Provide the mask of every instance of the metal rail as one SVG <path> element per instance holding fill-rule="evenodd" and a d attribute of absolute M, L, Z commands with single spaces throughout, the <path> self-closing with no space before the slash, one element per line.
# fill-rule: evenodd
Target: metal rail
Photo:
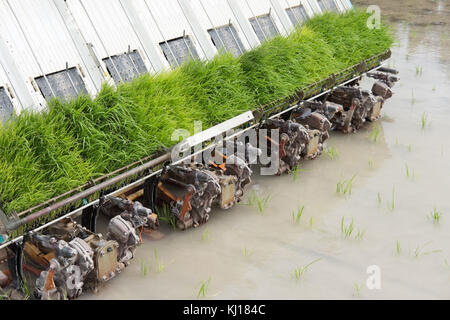
<path fill-rule="evenodd" d="M 122 174 L 70 197 L 32 214 L 22 219 L 15 221 L 10 224 L 8 229 L 16 229 L 24 225 L 35 221 L 65 206 L 94 194 L 99 191 L 116 184 L 126 179 L 170 160 L 171 156 L 171 151 L 161 156 Z M 222 143 L 239 136 L 248 131 L 261 125 L 265 120 L 260 121 L 232 135 L 225 138 L 221 141 L 212 144 L 176 162 L 171 165 L 177 165 L 195 156 L 213 148 Z M 75 216 L 80 213 L 85 209 L 98 204 L 100 199 L 97 199 L 47 223 L 34 229 L 33 232 L 38 232 L 66 218 Z M 106 195 L 106 197 L 117 195 L 141 185 L 147 180 L 161 173 L 162 168 L 129 184 Z M 379 65 L 369 70 L 364 71 L 357 76 L 338 84 L 327 90 L 323 91 L 316 95 L 305 101 L 312 101 L 334 90 L 339 86 L 345 85 L 359 79 L 366 74 L 377 70 L 384 67 L 380 62 Z M 274 119 L 298 107 L 303 102 L 299 102 L 267 118 Z M 22 235 L 8 241 L 0 245 L 0 250 L 5 248 L 15 243 L 22 241 L 24 237 Z"/>

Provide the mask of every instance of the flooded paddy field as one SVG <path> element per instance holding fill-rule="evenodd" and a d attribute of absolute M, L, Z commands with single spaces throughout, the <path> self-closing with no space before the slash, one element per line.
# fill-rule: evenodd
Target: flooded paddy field
<path fill-rule="evenodd" d="M 215 210 L 207 224 L 185 232 L 174 231 L 165 222 L 152 238 L 146 237 L 131 265 L 96 295 L 88 293 L 81 299 L 195 299 L 199 297 L 211 299 L 450 299 L 450 140 L 450 111 L 448 103 L 450 95 L 450 2 L 443 1 L 357 1 L 355 5 L 378 4 L 393 26 L 397 41 L 388 65 L 399 70 L 401 79 L 394 88 L 395 95 L 385 105 L 383 119 L 353 135 L 333 134 L 327 142 L 328 151 L 317 160 L 303 162 L 299 172 L 293 175 L 279 177 L 255 175 L 246 199 L 230 211 Z M 368 266 L 378 266 L 382 288 L 371 290 L 366 286 Z M 263 209 L 245 204 L 255 199 L 255 193 L 266 204 Z M 339 183 L 343 184 L 346 194 L 336 192 Z"/>

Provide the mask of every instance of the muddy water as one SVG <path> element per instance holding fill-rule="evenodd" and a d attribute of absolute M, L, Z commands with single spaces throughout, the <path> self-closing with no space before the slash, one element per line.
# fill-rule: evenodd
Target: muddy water
<path fill-rule="evenodd" d="M 395 88 L 395 95 L 384 107 L 385 118 L 376 124 L 380 133 L 376 143 L 370 138 L 371 126 L 352 136 L 333 134 L 327 145 L 336 149 L 340 156 L 335 160 L 325 155 L 316 161 L 304 162 L 296 180 L 293 176 L 275 177 L 255 177 L 252 189 L 263 197 L 271 195 L 263 213 L 248 205 L 240 205 L 227 212 L 215 210 L 208 225 L 185 232 L 174 232 L 166 224 L 160 229 L 164 237 L 158 241 L 146 238 L 131 266 L 96 295 L 86 294 L 83 299 L 196 299 L 203 280 L 209 282 L 206 299 L 382 299 L 450 298 L 450 141 L 450 109 L 448 103 L 450 96 L 450 26 L 446 23 L 450 18 L 449 1 L 371 1 L 379 4 L 384 14 L 390 17 L 399 43 L 394 48 L 390 66 L 400 70 L 401 81 Z M 375 264 L 381 269 L 381 290 L 370 290 L 366 285 L 367 267 Z M 336 194 L 336 183 L 355 176 L 351 195 Z M 344 216 L 346 226 L 354 219 L 355 230 L 349 239 L 341 233 L 341 220 Z M 443 214 L 438 225 L 427 217 L 435 207 Z M 292 213 L 305 206 L 300 223 L 293 224 Z M 298 280 L 294 270 L 314 262 Z M 426 127 L 422 128 L 422 115 L 427 116 Z M 359 239 L 355 239 L 358 230 L 365 234 Z"/>

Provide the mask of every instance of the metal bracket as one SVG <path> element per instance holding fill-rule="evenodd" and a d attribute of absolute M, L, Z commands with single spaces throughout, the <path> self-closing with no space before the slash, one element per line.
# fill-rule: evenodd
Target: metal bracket
<path fill-rule="evenodd" d="M 202 143 L 218 136 L 229 130 L 237 127 L 254 119 L 254 116 L 251 110 L 240 115 L 208 129 L 189 137 L 180 143 L 179 148 L 182 152 L 187 150 Z"/>

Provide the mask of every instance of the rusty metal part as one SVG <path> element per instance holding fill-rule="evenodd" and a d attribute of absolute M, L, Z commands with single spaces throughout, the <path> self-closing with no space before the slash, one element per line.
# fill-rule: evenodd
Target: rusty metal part
<path fill-rule="evenodd" d="M 147 230 L 156 230 L 159 226 L 159 220 L 156 214 L 153 213 L 151 209 L 144 207 L 141 203 L 137 201 L 133 201 L 129 200 L 129 196 L 125 199 L 117 197 L 109 196 L 100 207 L 100 211 L 105 215 L 110 218 L 117 217 L 115 216 L 119 215 L 127 221 L 129 221 L 136 230 L 143 228 Z M 141 191 L 136 193 L 132 194 L 134 199 L 136 194 L 141 194 Z M 142 191 L 143 196 L 143 188 Z"/>
<path fill-rule="evenodd" d="M 215 158 L 218 163 L 211 161 L 209 167 L 216 171 L 220 171 L 221 175 L 225 174 L 229 176 L 234 176 L 236 179 L 234 188 L 235 192 L 234 196 L 235 198 L 233 204 L 241 201 L 244 194 L 244 187 L 251 183 L 251 176 L 253 173 L 250 167 L 249 162 L 256 163 L 257 157 L 263 152 L 258 148 L 254 147 L 249 143 L 244 144 L 242 141 L 230 141 L 224 149 L 220 150 L 216 150 L 214 153 Z"/>
<path fill-rule="evenodd" d="M 298 122 L 302 123 L 302 117 L 305 113 L 307 117 L 308 115 L 307 111 L 310 110 L 311 114 L 319 114 L 325 117 L 329 122 L 330 126 L 327 131 L 332 131 L 344 126 L 347 115 L 342 105 L 327 101 L 326 102 L 312 101 L 305 101 L 300 108 L 295 109 L 292 114 L 291 118 Z M 329 135 L 324 133 L 323 142 L 327 139 Z M 329 126 L 325 125 L 324 129 Z M 321 129 L 316 127 L 316 129 Z"/>
<path fill-rule="evenodd" d="M 319 156 L 320 156 L 323 150 L 323 144 L 329 137 L 329 132 L 328 132 L 331 128 L 331 123 L 324 114 L 317 111 L 312 112 L 312 109 L 303 107 L 294 110 L 291 114 L 291 119 L 298 123 L 302 124 L 307 130 L 309 135 L 309 140 L 308 145 L 306 149 L 301 155 L 306 159 L 314 159 Z"/>
<path fill-rule="evenodd" d="M 378 68 L 378 71 L 383 72 L 394 74 L 398 74 L 399 72 L 398 70 L 386 67 L 381 66 L 381 67 Z"/>
<path fill-rule="evenodd" d="M 10 278 L 7 274 L 0 270 L 0 288 L 4 288 L 8 286 L 10 284 L 11 280 Z"/>
<path fill-rule="evenodd" d="M 339 130 L 345 133 L 350 133 L 355 131 L 361 129 L 364 124 L 367 120 L 372 121 L 378 120 L 381 115 L 381 111 L 384 101 L 384 97 L 375 96 L 370 92 L 357 87 L 342 86 L 335 89 L 328 98 L 328 100 L 334 103 L 342 105 L 345 115 L 343 125 L 341 121 L 335 126 L 335 130 Z M 390 90 L 387 85 L 381 82 L 376 82 L 381 84 L 377 88 L 381 86 L 385 89 Z"/>
<path fill-rule="evenodd" d="M 395 85 L 394 84 L 400 80 L 401 79 L 395 76 L 392 76 L 386 73 L 379 72 L 375 72 L 373 73 L 367 73 L 367 76 L 371 78 L 379 80 L 383 82 L 391 88 Z"/>
<path fill-rule="evenodd" d="M 136 230 L 133 226 L 132 223 L 126 220 L 120 215 L 118 215 L 110 220 L 108 227 L 107 240 L 115 240 L 119 244 L 118 248 L 117 257 L 110 256 L 107 264 L 113 264 L 117 261 L 124 264 L 124 266 L 128 266 L 131 260 L 133 259 L 136 248 L 141 242 Z M 109 253 L 116 250 L 108 248 L 106 252 L 102 252 L 104 257 Z M 105 281 L 108 277 L 108 274 L 102 274 L 101 279 L 105 276 Z M 114 273 L 114 270 L 109 271 Z"/>
<path fill-rule="evenodd" d="M 235 205 L 237 201 L 236 194 L 236 187 L 238 180 L 235 176 L 225 175 L 224 170 L 215 168 L 217 169 L 209 171 L 216 176 L 219 182 L 220 188 L 220 193 L 215 202 L 219 205 L 220 208 L 226 210 L 231 208 Z"/>
<path fill-rule="evenodd" d="M 389 86 L 385 82 L 381 81 L 376 81 L 378 82 L 375 82 L 372 88 L 372 92 L 375 96 L 379 96 L 383 98 L 384 99 L 388 99 L 392 97 L 393 93 L 393 92 Z"/>
<path fill-rule="evenodd" d="M 94 269 L 93 251 L 86 242 L 79 238 L 75 238 L 69 243 L 63 240 L 57 240 L 55 237 L 37 234 L 31 236 L 32 241 L 42 247 L 55 251 L 55 257 L 50 262 L 48 269 L 42 272 L 36 281 L 35 291 L 37 296 L 44 300 L 63 299 L 67 298 L 72 299 L 78 297 L 82 292 L 84 278 Z"/>
<path fill-rule="evenodd" d="M 367 91 L 363 91 L 363 100 L 362 104 L 364 111 L 365 109 L 366 116 L 366 120 L 372 122 L 376 121 L 381 118 L 381 111 L 383 107 L 385 101 L 382 97 L 376 96 Z"/>
<path fill-rule="evenodd" d="M 269 143 L 274 143 L 278 145 L 279 153 L 279 166 L 278 173 L 279 175 L 292 170 L 299 165 L 302 155 L 307 148 L 311 138 L 308 130 L 302 125 L 296 122 L 289 120 L 286 121 L 282 119 L 268 119 L 263 128 L 269 129 L 269 133 L 273 129 L 279 129 L 280 137 L 280 142 L 275 141 L 271 137 L 267 137 Z M 270 146 L 267 150 L 271 150 Z"/>
<path fill-rule="evenodd" d="M 160 179 L 161 182 L 158 188 L 158 198 L 160 202 L 168 204 L 173 215 L 177 220 L 182 222 L 176 224 L 182 229 L 192 226 L 197 227 L 201 224 L 205 223 L 209 220 L 212 204 L 221 195 L 221 187 L 219 178 L 206 167 L 199 164 L 193 164 L 191 165 L 180 165 L 167 167 Z"/>
<path fill-rule="evenodd" d="M 25 254 L 30 260 L 46 269 L 42 271 L 36 281 L 35 292 L 37 297 L 43 299 L 73 299 L 81 295 L 85 287 L 97 288 L 100 283 L 108 281 L 113 278 L 125 268 L 133 257 L 135 248 L 140 242 L 136 232 L 131 223 L 125 220 L 119 215 L 112 219 L 108 227 L 108 239 L 103 239 L 102 235 L 93 233 L 77 224 L 71 218 L 59 222 L 52 227 L 53 235 L 46 235 L 35 233 L 30 234 L 29 239 L 25 245 Z"/>

